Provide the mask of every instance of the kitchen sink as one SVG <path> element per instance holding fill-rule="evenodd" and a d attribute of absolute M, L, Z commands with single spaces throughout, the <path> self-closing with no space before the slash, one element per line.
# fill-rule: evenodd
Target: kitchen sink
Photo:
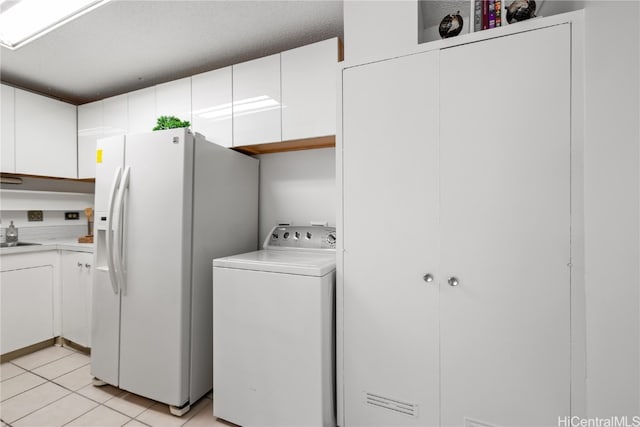
<path fill-rule="evenodd" d="M 36 243 L 22 242 L 18 242 L 14 245 L 10 245 L 9 243 L 3 242 L 1 243 L 0 244 L 0 248 L 15 247 L 28 246 L 37 245 L 41 245 L 41 243 Z"/>

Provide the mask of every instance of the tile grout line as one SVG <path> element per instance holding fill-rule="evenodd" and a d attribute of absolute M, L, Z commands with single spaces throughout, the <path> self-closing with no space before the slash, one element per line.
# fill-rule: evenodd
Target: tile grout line
<path fill-rule="evenodd" d="M 154 427 L 138 418 L 156 404 L 162 404 L 163 403 L 148 399 L 154 403 L 133 417 L 107 405 L 106 403 L 125 394 L 130 394 L 139 396 L 119 388 L 115 388 L 123 393 L 112 396 L 103 402 L 100 402 L 92 398 L 79 393 L 80 390 L 91 384 L 91 382 L 75 390 L 69 388 L 63 385 L 56 383 L 55 380 L 90 365 L 90 361 L 83 365 L 62 374 L 52 379 L 47 378 L 33 371 L 34 370 L 76 354 L 87 354 L 65 347 L 61 347 L 71 351 L 71 353 L 34 367 L 28 369 L 16 364 L 11 361 L 7 362 L 25 371 L 8 379 L 14 378 L 25 373 L 29 373 L 44 380 L 44 382 L 21 392 L 11 397 L 0 403 L 0 409 L 2 404 L 26 392 L 49 383 L 61 388 L 69 393 L 67 393 L 42 407 L 36 409 L 28 413 L 13 421 L 14 423 L 73 394 L 93 402 L 97 405 L 64 424 L 66 425 L 94 410 L 102 406 L 124 416 L 128 419 L 125 424 L 135 421 L 149 427 Z M 201 408 L 198 412 L 194 413 L 186 419 L 179 425 L 183 426 L 190 421 L 201 412 L 205 408 Z M 213 397 L 206 394 L 197 402 L 200 402 L 203 398 L 213 402 Z M 12 424 L 3 419 L 1 420 L 7 427 L 12 427 Z"/>
<path fill-rule="evenodd" d="M 51 379 L 46 378 L 31 369 L 37 369 L 75 354 L 84 354 L 71 349 L 69 349 L 72 353 L 66 355 L 52 360 L 48 362 L 29 369 L 16 364 L 11 361 L 8 362 L 26 371 L 18 375 L 29 373 L 45 380 L 44 382 L 21 392 L 9 398 L 4 401 L 0 402 L 0 409 L 2 404 L 12 399 L 38 387 L 42 386 L 48 383 L 51 383 L 69 392 L 63 396 L 47 404 L 32 411 L 13 421 L 14 423 L 36 412 L 49 406 L 70 395 L 75 393 L 73 390 L 56 383 Z M 54 378 L 56 379 L 82 368 L 90 363 L 89 361 L 88 363 Z M 12 425 L 4 420 L 1 421 L 10 426 Z M 63 349 L 68 347 L 59 347 Z M 15 378 L 17 375 L 11 378 Z M 85 396 L 79 395 L 81 396 L 86 398 Z"/>

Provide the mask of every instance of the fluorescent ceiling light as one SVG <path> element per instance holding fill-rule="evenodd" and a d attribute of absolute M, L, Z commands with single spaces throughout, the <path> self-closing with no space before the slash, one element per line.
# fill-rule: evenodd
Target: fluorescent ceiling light
<path fill-rule="evenodd" d="M 46 0 L 0 0 L 0 45 L 13 50 L 25 45 L 52 30 L 104 4 L 110 0 L 64 0 L 60 1 Z"/>

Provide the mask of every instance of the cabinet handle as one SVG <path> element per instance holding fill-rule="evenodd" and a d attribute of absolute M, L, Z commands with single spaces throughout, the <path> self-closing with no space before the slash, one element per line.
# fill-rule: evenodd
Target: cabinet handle
<path fill-rule="evenodd" d="M 85 265 L 86 268 L 90 268 L 91 266 L 91 264 L 87 263 Z"/>
<path fill-rule="evenodd" d="M 432 282 L 434 279 L 433 275 L 429 273 L 428 273 L 423 276 L 423 280 L 428 283 Z"/>
<path fill-rule="evenodd" d="M 77 262 L 77 266 L 80 267 L 82 267 L 83 264 L 81 262 Z"/>
<path fill-rule="evenodd" d="M 448 278 L 448 284 L 453 287 L 460 285 L 459 284 L 459 282 L 457 278 L 453 276 Z"/>

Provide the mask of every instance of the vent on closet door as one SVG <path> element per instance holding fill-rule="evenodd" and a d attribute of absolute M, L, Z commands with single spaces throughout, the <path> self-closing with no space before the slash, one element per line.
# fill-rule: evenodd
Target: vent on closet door
<path fill-rule="evenodd" d="M 394 412 L 395 413 L 417 418 L 418 416 L 418 405 L 416 404 L 386 397 L 376 394 L 365 392 L 365 400 L 366 404 L 371 405 Z"/>

